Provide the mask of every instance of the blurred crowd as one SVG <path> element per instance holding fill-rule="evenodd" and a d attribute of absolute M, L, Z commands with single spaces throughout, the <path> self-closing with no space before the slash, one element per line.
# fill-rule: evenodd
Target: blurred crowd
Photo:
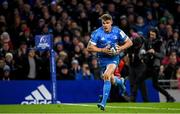
<path fill-rule="evenodd" d="M 3 80 L 50 80 L 50 69 L 49 60 L 50 54 L 48 51 L 42 52 L 35 50 L 35 35 L 42 34 L 53 34 L 54 49 L 56 54 L 57 79 L 64 80 L 94 80 L 101 79 L 100 74 L 100 69 L 98 64 L 98 60 L 95 55 L 95 53 L 90 53 L 85 49 L 90 38 L 90 33 L 101 25 L 99 18 L 102 14 L 107 13 L 111 14 L 113 18 L 113 24 L 120 27 L 132 40 L 138 37 L 142 37 L 147 40 L 150 36 L 150 30 L 156 30 L 156 37 L 162 42 L 161 51 L 164 54 L 159 66 L 160 70 L 158 75 L 160 79 L 180 79 L 180 70 L 179 65 L 180 57 L 180 40 L 179 36 L 180 32 L 179 30 L 180 26 L 180 0 L 103 0 L 1 0 L 0 5 L 0 79 Z M 124 59 L 128 66 L 128 52 Z M 127 72 L 122 74 L 127 75 Z"/>

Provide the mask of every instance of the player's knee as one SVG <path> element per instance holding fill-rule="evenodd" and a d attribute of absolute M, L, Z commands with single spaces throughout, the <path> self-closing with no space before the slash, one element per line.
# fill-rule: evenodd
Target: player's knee
<path fill-rule="evenodd" d="M 111 77 L 110 80 L 112 84 L 115 84 L 115 80 L 114 77 Z"/>
<path fill-rule="evenodd" d="M 106 73 L 104 75 L 104 80 L 110 80 L 110 75 Z"/>

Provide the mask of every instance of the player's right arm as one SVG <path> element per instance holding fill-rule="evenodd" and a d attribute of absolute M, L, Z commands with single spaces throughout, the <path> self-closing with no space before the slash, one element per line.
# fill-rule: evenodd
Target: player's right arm
<path fill-rule="evenodd" d="M 91 52 L 102 52 L 102 48 L 99 48 L 90 41 L 89 41 L 87 46 L 87 50 Z"/>
<path fill-rule="evenodd" d="M 94 31 L 91 35 L 91 38 L 89 42 L 88 41 L 87 50 L 90 52 L 94 52 L 105 53 L 111 55 L 112 53 L 112 51 L 110 49 L 106 48 L 101 48 L 97 47 L 98 39 L 98 35 L 96 34 L 98 34 L 96 30 L 95 33 Z"/>
<path fill-rule="evenodd" d="M 112 55 L 113 53 L 110 49 L 106 48 L 99 48 L 95 45 L 90 42 L 89 42 L 87 46 L 87 50 L 91 52 L 96 52 L 105 53 L 109 55 Z"/>

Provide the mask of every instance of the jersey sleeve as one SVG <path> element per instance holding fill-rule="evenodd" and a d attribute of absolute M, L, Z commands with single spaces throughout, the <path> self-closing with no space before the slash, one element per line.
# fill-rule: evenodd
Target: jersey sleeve
<path fill-rule="evenodd" d="M 129 39 L 129 38 L 123 31 L 119 29 L 119 34 L 118 32 L 120 39 L 119 38 L 121 44 L 122 43 L 123 43 Z"/>
<path fill-rule="evenodd" d="M 98 38 L 97 31 L 95 31 L 91 34 L 91 38 L 89 42 L 94 45 L 96 45 L 98 40 Z"/>

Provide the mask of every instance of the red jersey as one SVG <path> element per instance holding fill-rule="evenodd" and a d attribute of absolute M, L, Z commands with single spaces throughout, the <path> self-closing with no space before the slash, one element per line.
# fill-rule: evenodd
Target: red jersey
<path fill-rule="evenodd" d="M 124 60 L 121 60 L 118 65 L 114 72 L 114 76 L 116 76 L 120 78 L 121 76 L 121 72 L 125 64 Z"/>

